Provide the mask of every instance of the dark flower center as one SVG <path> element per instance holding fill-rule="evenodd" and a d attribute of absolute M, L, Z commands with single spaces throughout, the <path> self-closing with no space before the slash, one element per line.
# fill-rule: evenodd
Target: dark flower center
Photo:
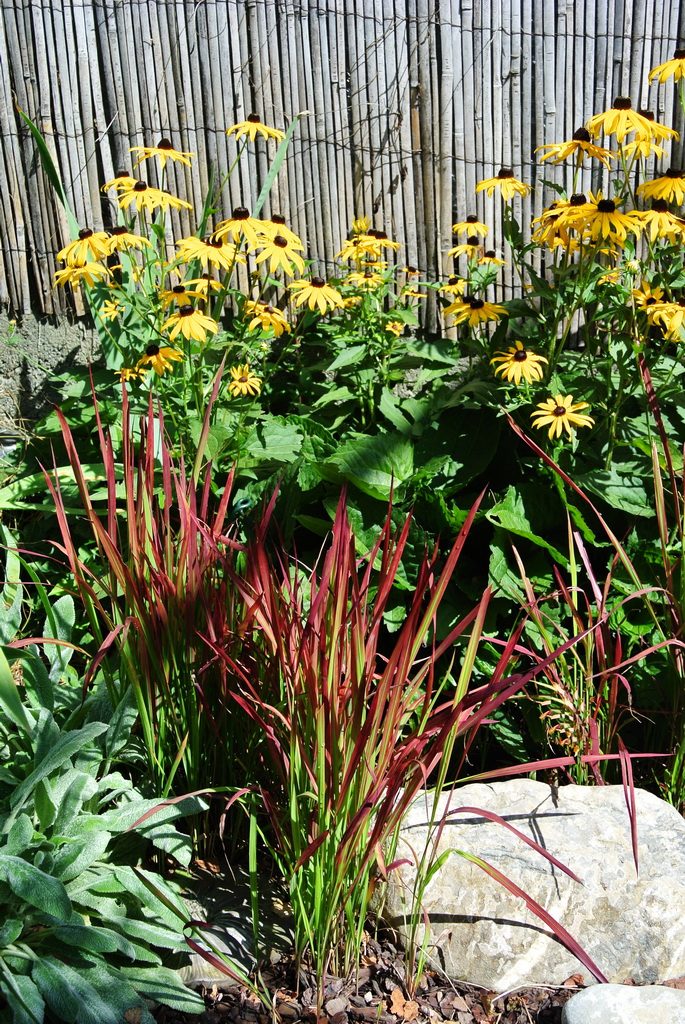
<path fill-rule="evenodd" d="M 657 199 L 652 201 L 652 210 L 657 212 L 662 213 L 668 212 L 668 204 L 666 200 L 661 199 Z"/>
<path fill-rule="evenodd" d="M 598 201 L 597 208 L 598 212 L 605 213 L 615 213 L 616 207 L 614 201 L 606 199 Z"/>
<path fill-rule="evenodd" d="M 250 113 L 246 118 L 247 122 L 254 123 L 256 124 L 261 123 L 259 115 L 254 113 Z"/>
<path fill-rule="evenodd" d="M 145 181 L 138 181 L 133 187 L 133 191 L 138 192 L 143 192 L 147 190 L 148 186 Z"/>
<path fill-rule="evenodd" d="M 276 309 L 270 305 L 266 305 L 265 307 L 264 305 L 264 312 L 270 314 L 274 314 L 276 311 Z"/>
<path fill-rule="evenodd" d="M 477 298 L 472 297 L 468 301 L 468 305 L 469 303 L 471 309 L 474 310 L 482 309 L 484 306 L 484 300 Z"/>
<path fill-rule="evenodd" d="M 587 142 L 591 142 L 591 136 L 589 132 L 583 127 L 581 127 L 573 134 L 572 139 L 575 141 Z"/>
<path fill-rule="evenodd" d="M 246 376 L 241 376 L 238 380 L 240 381 L 239 382 L 244 384 L 247 383 L 248 379 L 248 377 Z"/>
<path fill-rule="evenodd" d="M 223 241 L 215 236 L 211 236 L 206 240 L 206 244 L 215 248 L 221 248 L 223 245 Z"/>
<path fill-rule="evenodd" d="M 185 292 L 185 286 L 180 284 L 173 287 L 172 290 L 175 294 L 184 294 Z"/>
<path fill-rule="evenodd" d="M 286 248 L 288 244 L 287 240 L 278 233 L 273 240 L 274 245 L 280 248 Z"/>
<path fill-rule="evenodd" d="M 477 215 L 468 215 L 466 219 L 466 223 L 477 223 L 478 221 Z"/>
<path fill-rule="evenodd" d="M 639 112 L 640 116 L 648 120 L 653 121 L 655 120 L 655 115 L 653 111 L 649 110 L 644 110 L 640 109 Z"/>
<path fill-rule="evenodd" d="M 185 304 L 179 308 L 179 312 L 180 316 L 184 317 L 191 316 L 194 311 L 194 307 L 190 304 Z"/>
<path fill-rule="evenodd" d="M 84 228 L 79 231 L 78 238 L 82 240 L 92 236 L 93 234 L 93 230 L 89 228 Z"/>
<path fill-rule="evenodd" d="M 272 223 L 280 224 L 285 226 L 286 221 L 284 216 L 279 214 L 273 214 L 271 218 Z"/>
<path fill-rule="evenodd" d="M 407 266 L 404 271 L 408 274 L 414 274 L 418 273 L 418 269 L 412 266 Z"/>
<path fill-rule="evenodd" d="M 569 204 L 572 206 L 579 206 L 584 204 L 587 202 L 585 194 L 581 193 L 575 193 L 570 197 Z"/>
<path fill-rule="evenodd" d="M 685 49 L 679 48 L 675 50 L 673 60 L 680 60 L 685 59 Z"/>
<path fill-rule="evenodd" d="M 560 417 L 565 415 L 567 411 L 565 406 L 557 405 L 553 411 L 553 416 Z"/>
<path fill-rule="evenodd" d="M 370 228 L 368 231 L 368 235 L 371 237 L 376 238 L 380 238 L 381 234 L 379 230 L 374 228 Z"/>
<path fill-rule="evenodd" d="M 626 110 L 632 108 L 632 102 L 630 98 L 624 97 L 617 97 L 614 99 L 613 108 L 615 109 Z"/>
<path fill-rule="evenodd" d="M 456 285 L 459 281 L 460 280 L 458 276 L 453 276 L 448 279 L 448 284 L 451 285 Z"/>
<path fill-rule="evenodd" d="M 471 246 L 479 246 L 479 237 L 476 235 L 472 235 L 467 238 L 467 244 Z"/>
<path fill-rule="evenodd" d="M 146 356 L 152 357 L 158 355 L 160 350 L 158 346 L 154 344 L 151 344 L 146 348 L 145 352 Z"/>
<path fill-rule="evenodd" d="M 244 207 L 240 207 L 233 210 L 232 219 L 237 220 L 244 220 L 249 219 L 250 214 L 248 210 Z"/>
<path fill-rule="evenodd" d="M 379 239 L 387 239 L 388 237 L 387 232 L 386 232 L 382 230 L 378 230 L 376 233 L 376 237 Z"/>
<path fill-rule="evenodd" d="M 313 287 L 317 288 L 321 288 L 325 287 L 325 280 L 317 276 L 311 279 L 310 284 Z"/>
<path fill-rule="evenodd" d="M 174 148 L 171 142 L 166 138 L 162 138 L 158 143 L 156 148 L 166 150 L 171 150 Z"/>
<path fill-rule="evenodd" d="M 110 236 L 120 236 L 126 234 L 128 231 L 127 226 L 121 225 L 111 229 L 109 233 Z"/>
<path fill-rule="evenodd" d="M 669 167 L 665 173 L 664 177 L 676 179 L 683 177 L 683 171 L 680 169 Z"/>
<path fill-rule="evenodd" d="M 645 300 L 645 305 L 652 305 L 657 303 L 657 300 L 652 295 Z"/>
<path fill-rule="evenodd" d="M 513 360 L 518 362 L 522 362 L 527 360 L 528 354 L 525 349 L 518 349 L 513 356 Z"/>
<path fill-rule="evenodd" d="M 502 179 L 513 178 L 514 174 L 513 173 L 513 169 L 509 167 L 502 167 L 498 173 L 497 178 Z"/>
<path fill-rule="evenodd" d="M 487 258 L 491 259 L 496 257 L 496 254 L 494 250 L 489 250 L 484 253 L 484 257 Z"/>

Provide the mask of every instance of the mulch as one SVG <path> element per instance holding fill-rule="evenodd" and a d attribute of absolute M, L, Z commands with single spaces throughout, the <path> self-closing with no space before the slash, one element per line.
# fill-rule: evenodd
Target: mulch
<path fill-rule="evenodd" d="M 580 989 L 581 976 L 575 976 L 556 987 L 540 987 L 521 989 L 500 996 L 472 985 L 450 982 L 432 970 L 425 971 L 415 992 L 408 986 L 404 955 L 389 941 L 370 940 L 366 941 L 358 975 L 348 980 L 331 976 L 326 978 L 321 1013 L 317 1016 L 317 988 L 314 974 L 301 967 L 299 973 L 292 958 L 284 958 L 262 971 L 261 978 L 270 996 L 261 999 L 244 986 L 223 987 L 217 984 L 199 989 L 207 1007 L 202 1014 L 188 1014 L 160 1006 L 155 1013 L 158 1024 L 272 1024 L 279 1020 L 285 1024 L 440 1024 L 443 1020 L 463 1024 L 561 1024 L 562 1005 Z"/>

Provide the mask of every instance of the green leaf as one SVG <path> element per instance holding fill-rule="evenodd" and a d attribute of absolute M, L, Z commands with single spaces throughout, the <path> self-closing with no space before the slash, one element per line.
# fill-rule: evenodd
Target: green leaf
<path fill-rule="evenodd" d="M 69 783 L 59 801 L 59 809 L 54 824 L 54 831 L 61 834 L 66 833 L 74 820 L 79 815 L 84 803 L 91 799 L 97 792 L 98 787 L 95 779 L 86 773 L 74 771 L 73 775 L 69 773 Z M 52 794 L 56 796 L 59 791 L 55 786 Z"/>
<path fill-rule="evenodd" d="M 653 502 L 648 496 L 637 464 L 632 463 L 620 470 L 615 462 L 609 470 L 598 469 L 575 475 L 574 480 L 579 487 L 601 497 L 612 507 L 633 515 L 652 517 L 656 514 Z"/>
<path fill-rule="evenodd" d="M 110 832 L 99 830 L 90 833 L 80 840 L 76 839 L 63 845 L 55 855 L 52 872 L 57 877 L 65 883 L 77 877 L 103 856 L 111 839 Z"/>
<path fill-rule="evenodd" d="M 289 423 L 285 417 L 268 416 L 255 427 L 248 436 L 244 445 L 244 450 L 249 454 L 261 460 L 288 463 L 295 461 L 300 451 L 302 443 L 302 436 L 296 427 Z"/>
<path fill-rule="evenodd" d="M 18 919 L 5 919 L 0 925 L 0 949 L 12 944 L 18 939 L 22 932 L 23 928 L 23 923 Z"/>
<path fill-rule="evenodd" d="M 189 1013 L 203 1013 L 205 1008 L 204 1002 L 198 994 L 185 987 L 176 973 L 168 968 L 123 967 L 120 972 L 130 981 L 133 986 L 147 998 L 176 1010 Z"/>
<path fill-rule="evenodd" d="M 13 723 L 17 727 L 26 733 L 30 733 L 35 725 L 33 718 L 25 708 L 20 698 L 16 684 L 9 665 L 3 651 L 0 648 L 0 707 Z"/>
<path fill-rule="evenodd" d="M 355 345 L 343 350 L 333 361 L 327 368 L 327 372 L 331 372 L 350 365 L 359 363 L 360 357 L 366 353 L 367 348 L 365 344 Z"/>
<path fill-rule="evenodd" d="M 61 920 L 68 920 L 72 912 L 71 904 L 63 884 L 60 880 L 49 875 L 20 858 L 0 853 L 0 877 L 9 885 L 13 892 L 27 903 Z"/>
<path fill-rule="evenodd" d="M 568 563 L 567 557 L 541 536 L 533 530 L 524 498 L 524 493 L 530 496 L 534 495 L 541 500 L 535 492 L 523 486 L 517 488 L 512 485 L 508 489 L 504 499 L 498 503 L 490 510 L 485 513 L 486 517 L 489 521 L 510 533 L 526 538 L 534 543 L 549 550 L 557 561 L 564 566 Z"/>
<path fill-rule="evenodd" d="M 69 924 L 55 926 L 54 933 L 56 939 L 70 945 L 95 953 L 109 953 L 118 952 L 135 961 L 135 950 L 129 941 L 120 933 L 112 929 L 91 925 Z"/>
<path fill-rule="evenodd" d="M 52 792 L 50 784 L 47 779 L 42 779 L 37 786 L 34 795 L 34 807 L 39 820 L 40 827 L 44 831 L 51 826 L 55 819 L 58 809 L 57 804 L 52 798 Z"/>
<path fill-rule="evenodd" d="M 119 1015 L 95 988 L 75 969 L 51 957 L 44 957 L 35 961 L 32 968 L 32 976 L 51 1011 L 60 1019 L 73 1024 L 122 1024 Z"/>
<path fill-rule="evenodd" d="M 2 854 L 15 856 L 23 854 L 29 846 L 34 835 L 34 830 L 32 822 L 28 815 L 22 814 L 14 823 L 8 832 L 6 844 L 2 848 Z"/>
<path fill-rule="evenodd" d="M 40 656 L 38 647 L 33 645 L 24 649 L 21 660 L 24 688 L 28 701 L 34 709 L 44 708 L 50 712 L 54 712 L 54 689 L 46 668 Z"/>
<path fill-rule="evenodd" d="M 113 713 L 105 738 L 105 747 L 106 757 L 111 760 L 117 757 L 128 743 L 132 729 L 138 717 L 137 705 L 133 689 L 129 686 Z"/>
<path fill-rule="evenodd" d="M 392 489 L 398 490 L 411 477 L 413 470 L 413 448 L 410 442 L 398 433 L 371 435 L 356 435 L 341 446 L 330 460 L 342 474 L 363 492 L 375 498 L 386 501 L 390 496 Z"/>
<path fill-rule="evenodd" d="M 51 609 L 44 626 L 44 636 L 69 642 L 75 622 L 75 607 L 73 599 L 70 595 L 64 595 L 53 603 Z M 57 683 L 63 675 L 74 652 L 72 648 L 66 647 L 56 644 L 44 644 L 43 646 L 51 667 L 49 677 L 53 683 Z"/>
<path fill-rule="evenodd" d="M 412 430 L 412 424 L 405 416 L 400 408 L 400 401 L 393 393 L 384 388 L 381 395 L 378 407 L 380 411 L 393 425 L 399 432 L 405 436 L 410 435 Z"/>
<path fill-rule="evenodd" d="M 79 225 L 68 203 L 63 185 L 49 149 L 42 134 L 37 126 L 21 109 L 17 107 L 18 112 L 29 128 L 33 136 L 43 168 L 65 211 L 72 237 L 77 237 L 79 230 Z"/>
<path fill-rule="evenodd" d="M 8 966 L 0 960 L 0 989 L 3 993 L 13 1014 L 13 1024 L 43 1024 L 45 1010 L 45 1004 L 38 989 L 30 977 L 20 974 L 12 975 Z"/>

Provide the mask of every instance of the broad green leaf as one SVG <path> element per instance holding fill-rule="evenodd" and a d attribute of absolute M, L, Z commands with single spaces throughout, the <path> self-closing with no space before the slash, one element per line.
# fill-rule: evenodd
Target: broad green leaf
<path fill-rule="evenodd" d="M 346 386 L 340 386 L 332 389 L 326 392 L 318 398 L 314 404 L 315 407 L 319 408 L 334 402 L 343 403 L 355 399 L 355 394 Z"/>
<path fill-rule="evenodd" d="M 44 636 L 70 642 L 75 621 L 75 607 L 73 599 L 70 595 L 64 595 L 52 604 L 50 613 L 46 619 L 44 627 Z M 51 667 L 49 675 L 51 681 L 55 683 L 59 682 L 71 659 L 74 652 L 72 648 L 47 643 L 43 646 Z"/>
<path fill-rule="evenodd" d="M 65 833 L 79 813 L 84 803 L 91 799 L 97 792 L 97 781 L 91 776 L 82 772 L 75 772 L 73 776 L 70 775 L 71 781 L 59 800 L 59 810 L 53 826 L 55 832 L 61 834 Z M 57 794 L 57 789 L 53 787 L 53 794 Z"/>
<path fill-rule="evenodd" d="M 125 887 L 127 891 L 138 898 L 140 902 L 152 912 L 173 931 L 178 933 L 183 921 L 187 919 L 187 911 L 180 897 L 158 876 L 140 868 L 135 871 L 131 868 L 126 866 L 113 866 L 112 870 L 115 876 Z M 178 914 L 172 910 L 147 887 L 145 880 L 149 881 L 151 885 L 159 889 L 167 900 L 174 906 L 178 907 Z"/>
<path fill-rule="evenodd" d="M 15 551 L 16 543 L 6 527 L 0 526 L 3 541 L 6 546 L 5 569 L 2 591 L 0 595 L 0 644 L 7 644 L 14 640 L 21 624 L 22 616 L 23 587 L 20 581 L 20 560 Z"/>
<path fill-rule="evenodd" d="M 41 163 L 50 183 L 65 211 L 72 237 L 77 237 L 79 230 L 79 226 L 66 198 L 66 193 L 56 166 L 45 139 L 38 127 L 21 109 L 17 108 L 20 115 L 29 128 L 37 148 Z"/>
<path fill-rule="evenodd" d="M 372 435 L 356 435 L 340 447 L 330 460 L 342 474 L 364 493 L 381 500 L 387 501 L 393 489 L 400 490 L 403 483 L 411 477 L 413 469 L 413 449 L 411 443 L 398 433 Z"/>
<path fill-rule="evenodd" d="M 339 369 L 359 362 L 361 357 L 365 354 L 367 348 L 365 344 L 358 344 L 345 349 L 340 353 L 326 369 L 331 372 Z"/>
<path fill-rule="evenodd" d="M 54 712 L 54 691 L 53 684 L 50 680 L 47 669 L 40 655 L 38 647 L 33 645 L 23 650 L 21 662 L 25 694 L 32 708 L 37 709 L 44 708 L 50 712 Z"/>
<path fill-rule="evenodd" d="M 131 960 L 135 960 L 135 952 L 133 947 L 123 935 L 113 929 L 83 924 L 64 924 L 55 927 L 54 934 L 57 940 L 88 951 L 98 953 L 106 953 L 119 952 Z"/>
<path fill-rule="evenodd" d="M 498 503 L 490 510 L 485 513 L 488 520 L 508 532 L 525 538 L 550 551 L 555 559 L 562 565 L 566 565 L 568 560 L 566 556 L 536 532 L 530 521 L 523 494 L 524 489 L 510 486 L 503 500 Z"/>
<path fill-rule="evenodd" d="M 28 815 L 22 813 L 14 823 L 8 832 L 6 844 L 1 849 L 2 854 L 17 856 L 23 854 L 30 844 L 34 834 L 33 824 Z"/>
<path fill-rule="evenodd" d="M 133 986 L 147 998 L 163 1004 L 181 1012 L 196 1013 L 201 1013 L 205 1010 L 204 1002 L 198 994 L 185 987 L 176 973 L 168 968 L 157 968 L 123 967 L 120 972 L 130 981 Z"/>
<path fill-rule="evenodd" d="M 62 920 L 68 920 L 72 912 L 70 900 L 61 881 L 47 874 L 21 858 L 0 853 L 0 876 L 10 887 L 14 893 L 26 902 L 52 916 Z"/>
<path fill-rule="evenodd" d="M 22 932 L 23 928 L 23 922 L 17 919 L 6 919 L 0 923 L 0 949 L 12 944 L 18 939 Z"/>
<path fill-rule="evenodd" d="M 286 463 L 293 462 L 298 456 L 302 443 L 302 434 L 284 417 L 268 416 L 251 431 L 244 444 L 244 450 L 250 455 L 258 459 Z"/>
<path fill-rule="evenodd" d="M 624 467 L 624 473 L 615 462 L 608 471 L 599 469 L 575 475 L 574 480 L 582 490 L 587 490 L 601 497 L 611 506 L 632 515 L 647 517 L 656 516 L 653 498 L 648 495 L 644 485 L 644 476 L 640 474 L 637 464 Z"/>
<path fill-rule="evenodd" d="M 412 424 L 405 416 L 401 410 L 399 400 L 390 392 L 385 387 L 380 395 L 379 408 L 381 412 L 393 425 L 399 432 L 405 436 L 410 435 L 412 430 Z"/>
<path fill-rule="evenodd" d="M 17 686 L 4 653 L 0 648 L 0 708 L 18 728 L 27 733 L 31 732 L 35 724 L 33 718 L 24 706 L 18 692 Z"/>
<path fill-rule="evenodd" d="M 75 969 L 51 957 L 44 957 L 34 962 L 32 969 L 32 976 L 51 1011 L 59 1018 L 73 1024 L 122 1024 L 119 1015 L 109 1002 Z"/>
<path fill-rule="evenodd" d="M 176 950 L 187 948 L 180 927 L 175 931 L 158 924 L 146 920 L 131 918 L 125 918 L 119 922 L 112 920 L 111 925 L 117 928 L 130 939 L 137 939 L 146 944 L 165 949 Z"/>
<path fill-rule="evenodd" d="M 43 1024 L 45 1009 L 45 1004 L 39 990 L 30 977 L 19 974 L 12 974 L 9 967 L 0 960 L 0 989 L 3 993 L 13 1014 L 13 1024 Z"/>
<path fill-rule="evenodd" d="M 34 797 L 34 808 L 39 820 L 40 827 L 44 831 L 51 826 L 55 819 L 58 809 L 57 804 L 52 798 L 52 792 L 49 780 L 43 779 L 38 784 L 35 790 Z"/>
<path fill-rule="evenodd" d="M 117 1013 L 122 1024 L 130 1020 L 139 1020 L 141 1024 L 155 1024 L 155 1019 L 145 1006 L 145 1000 L 128 981 L 121 970 L 95 957 L 89 958 L 87 953 L 85 958 L 91 960 L 86 972 L 88 980 L 106 1000 L 113 1011 Z M 133 950 L 133 944 L 129 944 Z"/>
<path fill-rule="evenodd" d="M 111 760 L 117 756 L 125 747 L 130 737 L 131 731 L 138 717 L 138 711 L 135 696 L 131 687 L 129 686 L 115 710 L 110 721 L 105 738 L 105 747 L 106 757 Z"/>
<path fill-rule="evenodd" d="M 55 855 L 52 874 L 65 883 L 78 876 L 103 856 L 111 840 L 111 835 L 106 831 L 96 831 L 79 840 L 75 839 L 70 843 L 64 844 Z"/>

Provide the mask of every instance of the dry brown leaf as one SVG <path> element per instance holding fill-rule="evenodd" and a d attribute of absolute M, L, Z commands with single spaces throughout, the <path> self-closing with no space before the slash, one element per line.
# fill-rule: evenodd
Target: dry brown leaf
<path fill-rule="evenodd" d="M 127 1023 L 128 1024 L 140 1024 L 142 1017 L 142 1010 L 141 1006 L 136 1006 L 124 1012 L 124 1017 Z"/>
<path fill-rule="evenodd" d="M 662 983 L 665 986 L 677 989 L 685 989 L 685 977 L 680 977 L 676 978 L 667 980 Z"/>
<path fill-rule="evenodd" d="M 407 1000 L 404 1004 L 402 1015 L 404 1020 L 407 1022 L 415 1021 L 418 1016 L 419 1008 L 419 1004 L 412 1000 Z"/>
<path fill-rule="evenodd" d="M 573 987 L 582 985 L 583 981 L 583 976 L 577 973 L 572 975 L 568 978 L 562 983 L 562 987 Z"/>
<path fill-rule="evenodd" d="M 401 988 L 395 987 L 389 997 L 389 1011 L 398 1016 L 403 1016 L 404 1006 L 406 1001 Z"/>

